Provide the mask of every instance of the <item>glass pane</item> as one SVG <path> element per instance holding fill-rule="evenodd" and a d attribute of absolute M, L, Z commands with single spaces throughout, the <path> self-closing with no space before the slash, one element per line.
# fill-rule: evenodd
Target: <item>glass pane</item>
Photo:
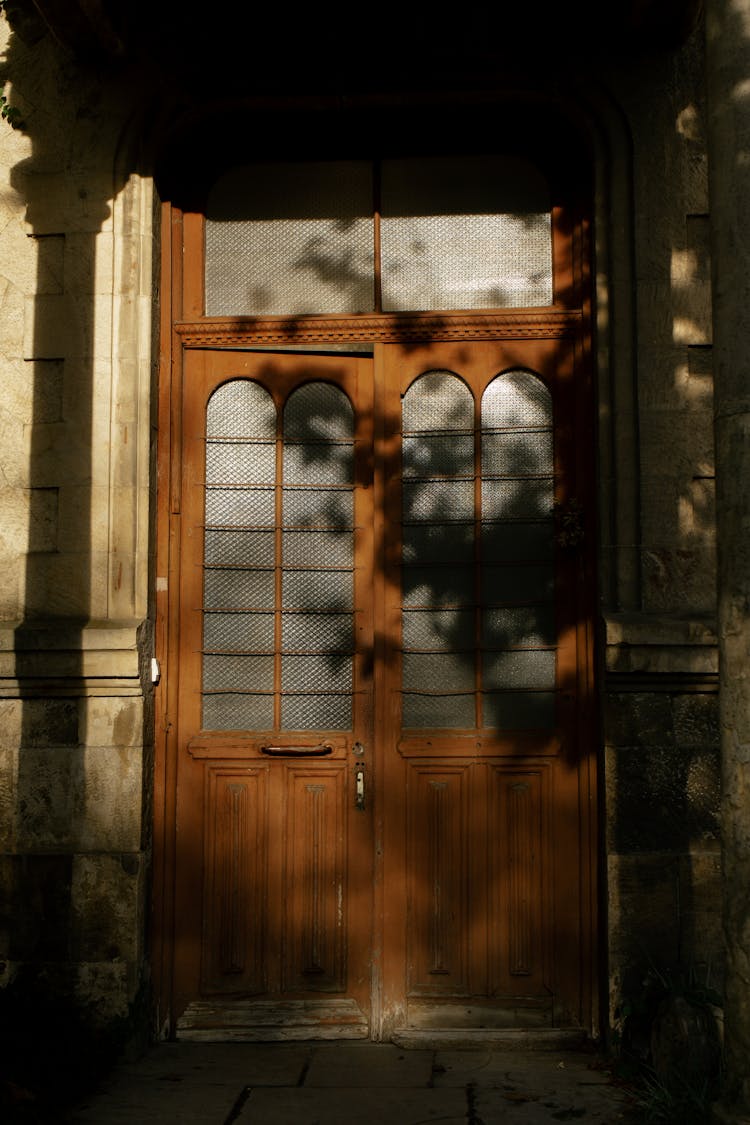
<path fill-rule="evenodd" d="M 353 490 L 336 491 L 307 488 L 305 489 L 285 489 L 282 497 L 283 517 L 283 527 L 310 528 L 316 527 L 338 529 L 350 529 L 353 525 Z"/>
<path fill-rule="evenodd" d="M 350 730 L 352 726 L 352 695 L 284 695 L 281 702 L 281 725 L 283 730 Z"/>
<path fill-rule="evenodd" d="M 351 656 L 344 656 L 336 654 L 326 655 L 282 655 L 282 690 L 286 692 L 294 691 L 299 692 L 324 688 L 328 691 L 351 692 L 353 684 L 353 662 Z"/>
<path fill-rule="evenodd" d="M 481 530 L 481 545 L 482 559 L 487 562 L 542 561 L 551 561 L 554 551 L 553 523 L 549 520 L 542 523 L 483 523 Z"/>
<path fill-rule="evenodd" d="M 353 565 L 353 537 L 350 531 L 284 531 L 282 537 L 282 556 L 284 565 L 290 567 L 306 565 L 315 566 L 348 567 Z"/>
<path fill-rule="evenodd" d="M 332 485 L 351 485 L 353 481 L 353 461 L 351 445 L 333 445 L 329 443 L 310 443 L 294 445 L 285 444 L 283 479 L 287 484 L 296 484 L 301 482 L 319 484 L 324 487 Z"/>
<path fill-rule="evenodd" d="M 474 658 L 472 652 L 462 654 L 458 653 L 443 654 L 429 653 L 404 653 L 403 658 L 403 686 L 405 691 L 424 690 L 441 690 L 448 691 L 473 690 L 475 681 Z"/>
<path fill-rule="evenodd" d="M 474 418 L 474 401 L 469 389 L 454 373 L 443 371 L 433 371 L 420 376 L 409 388 L 403 397 L 402 410 L 402 429 L 405 434 L 418 432 L 442 430 L 446 431 L 467 430 L 473 434 Z"/>
<path fill-rule="evenodd" d="M 531 478 L 511 480 L 482 480 L 482 519 L 532 519 L 552 514 L 554 494 L 553 482 L 550 478 Z"/>
<path fill-rule="evenodd" d="M 474 695 L 431 695 L 403 693 L 403 701 L 402 722 L 404 727 L 423 729 L 445 728 L 454 729 L 475 727 Z"/>
<path fill-rule="evenodd" d="M 274 670 L 273 655 L 216 655 L 206 654 L 203 658 L 204 691 L 233 689 L 238 690 L 273 691 Z"/>
<path fill-rule="evenodd" d="M 234 569 L 207 569 L 204 578 L 204 605 L 206 609 L 229 608 L 274 608 L 275 581 L 273 571 Z"/>
<path fill-rule="evenodd" d="M 554 727 L 555 713 L 555 697 L 553 693 L 486 693 L 482 698 L 484 726 L 502 729 L 550 729 Z"/>
<path fill-rule="evenodd" d="M 313 382 L 300 387 L 290 395 L 284 411 L 284 441 L 302 442 L 317 441 L 351 441 L 354 433 L 354 417 L 351 403 L 342 390 L 334 385 L 321 382 Z"/>
<path fill-rule="evenodd" d="M 552 601 L 554 587 L 554 573 L 551 566 L 529 565 L 528 566 L 486 567 L 483 572 L 483 582 L 482 601 L 484 605 L 496 603 Z"/>
<path fill-rule="evenodd" d="M 205 531 L 204 548 L 204 559 L 206 564 L 249 565 L 256 563 L 267 565 L 274 563 L 274 533 L 270 531 L 257 532 L 238 530 L 223 530 L 209 529 Z"/>
<path fill-rule="evenodd" d="M 402 446 L 402 470 L 404 476 L 431 477 L 474 477 L 474 434 L 429 434 L 425 433 L 415 437 L 405 437 Z"/>
<path fill-rule="evenodd" d="M 446 651 L 472 648 L 474 641 L 474 611 L 430 609 L 432 610 L 408 610 L 403 613 L 403 636 L 402 641 L 404 649 Z"/>
<path fill-rule="evenodd" d="M 518 429 L 544 429 L 552 426 L 552 405 L 550 393 L 541 379 L 527 371 L 517 370 L 498 375 L 489 385 L 482 398 L 482 431 Z"/>
<path fill-rule="evenodd" d="M 203 645 L 205 650 L 246 652 L 265 651 L 273 651 L 274 635 L 274 618 L 272 613 L 227 613 L 209 612 L 204 615 L 204 632 Z"/>
<path fill-rule="evenodd" d="M 436 526 L 412 524 L 403 527 L 403 558 L 406 563 L 416 562 L 423 563 L 439 560 L 444 563 L 460 561 L 465 562 L 473 557 L 474 533 L 474 524 L 445 524 Z"/>
<path fill-rule="evenodd" d="M 275 520 L 275 496 L 273 488 L 257 489 L 248 489 L 236 488 L 230 489 L 211 487 L 206 489 L 206 525 L 274 526 Z"/>
<path fill-rule="evenodd" d="M 422 521 L 439 522 L 445 520 L 464 520 L 473 518 L 474 508 L 474 480 L 456 481 L 435 481 L 403 482 L 403 512 L 405 521 Z"/>
<path fill-rule="evenodd" d="M 215 695 L 207 695 L 203 697 L 203 728 L 209 730 L 267 730 L 273 728 L 273 695 L 263 695 L 231 694 L 222 692 Z"/>
<path fill-rule="evenodd" d="M 501 607 L 482 610 L 482 646 L 488 649 L 514 646 L 519 647 L 555 644 L 556 637 L 554 608 L 551 604 L 531 606 Z"/>
<path fill-rule="evenodd" d="M 206 454 L 206 480 L 208 484 L 273 484 L 275 480 L 275 444 L 247 443 L 234 442 L 228 443 L 211 440 L 207 443 Z"/>
<path fill-rule="evenodd" d="M 553 689 L 555 680 L 555 652 L 548 650 L 519 650 L 510 652 L 485 654 L 483 661 L 483 685 L 485 689 L 500 688 L 540 688 Z"/>
<path fill-rule="evenodd" d="M 276 426 L 276 410 L 271 395 L 260 385 L 246 379 L 235 379 L 217 388 L 210 397 L 207 407 L 207 437 L 227 438 L 232 437 L 270 441 L 274 441 Z"/>
<path fill-rule="evenodd" d="M 473 603 L 474 575 L 472 567 L 409 567 L 403 569 L 403 606 L 437 606 L 469 604 Z"/>
<path fill-rule="evenodd" d="M 282 647 L 286 652 L 293 651 L 303 652 L 320 651 L 349 652 L 353 650 L 353 626 L 351 614 L 323 614 L 299 613 L 282 615 Z"/>
<path fill-rule="evenodd" d="M 484 433 L 482 440 L 482 475 L 514 476 L 539 475 L 550 473 L 553 463 L 552 436 L 551 429 L 537 431 L 518 431 L 495 433 Z"/>
<path fill-rule="evenodd" d="M 353 608 L 353 572 L 321 571 L 295 571 L 282 574 L 282 603 L 285 608 L 328 610 L 332 609 L 349 610 Z"/>
<path fill-rule="evenodd" d="M 552 250 L 549 190 L 540 173 L 525 161 L 513 158 L 464 156 L 448 158 L 385 160 L 382 167 L 382 219 L 381 226 L 383 293 L 384 310 L 426 310 L 550 305 L 552 301 Z"/>
<path fill-rule="evenodd" d="M 232 170 L 219 180 L 209 196 L 206 223 L 206 315 L 279 315 L 305 313 L 355 313 L 373 310 L 374 300 L 372 170 L 369 162 L 340 161 L 336 162 L 268 163 Z"/>

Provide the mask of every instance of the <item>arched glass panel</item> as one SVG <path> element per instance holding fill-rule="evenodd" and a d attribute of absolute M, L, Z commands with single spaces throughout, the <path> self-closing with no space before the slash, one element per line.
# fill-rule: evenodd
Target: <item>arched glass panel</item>
<path fill-rule="evenodd" d="M 284 410 L 282 435 L 277 434 L 276 408 L 269 393 L 255 382 L 237 379 L 226 384 L 213 393 L 207 407 L 203 647 L 203 726 L 207 729 L 290 730 L 349 729 L 352 723 L 353 629 L 353 413 L 350 402 L 336 386 L 313 382 L 291 393 Z"/>
<path fill-rule="evenodd" d="M 402 672 L 403 726 L 415 728 L 434 727 L 462 728 L 475 726 L 474 561 L 475 460 L 474 401 L 470 390 L 457 375 L 446 371 L 431 371 L 418 378 L 404 395 L 402 404 L 403 642 Z"/>
<path fill-rule="evenodd" d="M 482 399 L 481 424 L 481 524 L 482 582 L 481 629 L 483 710 L 485 726 L 550 728 L 554 720 L 555 646 L 553 548 L 553 522 L 554 471 L 551 396 L 543 381 L 528 371 L 516 370 L 499 375 L 487 388 Z"/>
<path fill-rule="evenodd" d="M 511 371 L 496 377 L 483 394 L 479 427 L 476 423 L 473 395 L 455 373 L 434 370 L 414 381 L 402 403 L 403 480 L 402 489 L 403 551 L 402 564 L 402 680 L 403 726 L 415 729 L 458 728 L 547 729 L 553 724 L 556 651 L 552 523 L 553 471 L 551 396 L 541 379 L 526 371 Z"/>

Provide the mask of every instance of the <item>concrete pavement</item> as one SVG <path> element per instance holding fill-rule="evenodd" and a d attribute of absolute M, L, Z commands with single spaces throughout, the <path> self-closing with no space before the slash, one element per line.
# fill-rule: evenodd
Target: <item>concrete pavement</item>
<path fill-rule="evenodd" d="M 73 1125 L 281 1125 L 515 1125 L 554 1125 L 566 1121 L 592 1125 L 638 1125 L 624 1090 L 615 1085 L 595 1054 L 566 1051 L 526 1052 L 496 1048 L 406 1049 L 390 1044 L 318 1041 L 288 1044 L 186 1043 L 156 1045 L 139 1061 L 117 1067 L 96 1094 L 91 1096 L 69 1117 Z"/>

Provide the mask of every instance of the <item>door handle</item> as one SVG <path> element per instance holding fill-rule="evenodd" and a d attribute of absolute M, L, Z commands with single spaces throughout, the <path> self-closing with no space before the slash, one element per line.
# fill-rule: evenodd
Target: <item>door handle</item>
<path fill-rule="evenodd" d="M 355 772 L 355 808 L 359 811 L 364 811 L 365 807 L 365 773 L 363 768 L 358 768 Z"/>
<path fill-rule="evenodd" d="M 289 745 L 291 746 L 277 746 L 269 745 L 260 747 L 261 753 L 268 756 L 287 757 L 304 757 L 323 756 L 330 755 L 333 751 L 333 747 L 328 743 L 322 743 L 315 746 Z"/>

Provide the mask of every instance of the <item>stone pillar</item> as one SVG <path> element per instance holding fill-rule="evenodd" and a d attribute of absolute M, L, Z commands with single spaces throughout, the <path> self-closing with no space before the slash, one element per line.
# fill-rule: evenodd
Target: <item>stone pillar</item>
<path fill-rule="evenodd" d="M 750 0 L 706 0 L 710 212 L 712 229 L 717 519 L 719 553 L 718 608 L 722 774 L 722 819 L 726 964 L 725 1025 L 725 1080 L 721 1106 L 716 1113 L 717 1122 L 750 1122 Z"/>

